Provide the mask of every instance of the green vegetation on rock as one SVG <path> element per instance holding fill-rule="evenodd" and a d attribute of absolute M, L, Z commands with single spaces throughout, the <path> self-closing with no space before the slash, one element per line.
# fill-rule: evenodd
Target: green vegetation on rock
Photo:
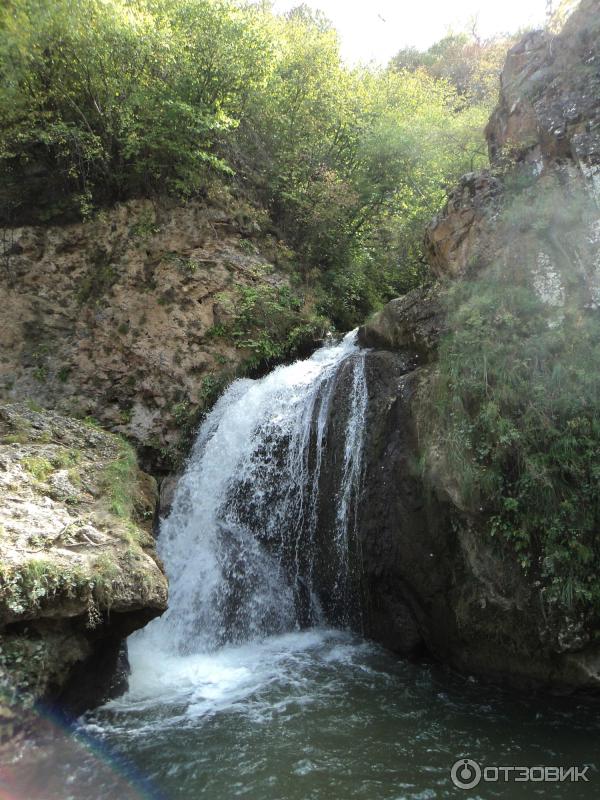
<path fill-rule="evenodd" d="M 272 230 L 295 250 L 297 276 L 318 298 L 317 314 L 327 316 L 342 328 L 351 327 L 383 301 L 416 285 L 426 271 L 421 244 L 425 224 L 443 201 L 445 188 L 463 172 L 486 162 L 482 133 L 486 109 L 474 92 L 468 96 L 447 77 L 423 70 L 348 68 L 341 61 L 336 33 L 322 16 L 302 6 L 283 16 L 274 15 L 267 4 L 238 3 L 233 0 L 57 0 L 7 0 L 0 13 L 0 223 L 59 221 L 92 216 L 99 208 L 130 197 L 168 194 L 179 200 L 229 194 L 245 200 L 250 208 L 267 208 Z M 111 264 L 102 258 L 79 289 L 82 303 L 103 293 L 113 280 Z M 157 232 L 151 217 L 137 222 L 130 234 L 142 243 Z M 252 336 L 253 350 L 270 358 L 280 345 Z M 195 265 L 182 261 L 182 269 L 193 272 Z"/>
<path fill-rule="evenodd" d="M 257 284 L 252 286 L 239 288 L 236 298 L 230 301 L 232 321 L 229 325 L 223 325 L 213 334 L 232 338 L 237 347 L 251 352 L 252 356 L 247 363 L 247 369 L 264 368 L 301 350 L 304 343 L 313 341 L 323 335 L 327 329 L 327 320 L 314 314 L 297 315 L 305 305 L 304 299 L 296 294 L 286 285 Z"/>
<path fill-rule="evenodd" d="M 23 459 L 22 463 L 27 472 L 29 472 L 37 481 L 44 481 L 50 475 L 54 468 L 51 462 L 44 458 L 34 456 L 30 456 Z"/>
<path fill-rule="evenodd" d="M 133 513 L 138 470 L 137 458 L 134 449 L 124 440 L 120 440 L 120 454 L 105 467 L 103 475 L 102 487 L 109 500 L 109 510 L 118 517 L 130 519 Z"/>
<path fill-rule="evenodd" d="M 0 565 L 1 588 L 0 593 L 0 604 L 14 614 L 30 613 L 41 605 L 47 603 L 57 596 L 65 599 L 76 598 L 88 593 L 90 588 L 90 578 L 88 573 L 76 565 L 69 569 L 47 557 L 33 557 L 18 566 L 12 566 L 6 563 Z"/>
<path fill-rule="evenodd" d="M 497 224 L 497 242 L 503 242 L 503 258 L 484 270 L 474 263 L 471 274 L 448 290 L 449 334 L 441 345 L 438 374 L 422 400 L 421 428 L 429 453 L 441 468 L 444 482 L 457 490 L 460 505 L 472 514 L 479 529 L 509 548 L 532 581 L 538 581 L 546 611 L 570 609 L 600 615 L 600 459 L 600 375 L 594 367 L 600 361 L 600 320 L 575 265 L 593 263 L 590 240 L 584 235 L 595 213 L 590 201 L 576 195 L 567 196 L 563 187 L 541 183 L 513 198 Z"/>

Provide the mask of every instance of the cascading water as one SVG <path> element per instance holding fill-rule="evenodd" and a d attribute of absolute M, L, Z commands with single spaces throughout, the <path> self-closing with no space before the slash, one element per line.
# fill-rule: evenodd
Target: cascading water
<path fill-rule="evenodd" d="M 350 619 L 344 609 L 352 589 L 350 555 L 361 475 L 364 424 L 367 399 L 363 352 L 356 346 L 356 332 L 348 334 L 340 344 L 322 347 L 310 359 L 278 368 L 260 381 L 239 380 L 224 394 L 202 426 L 174 500 L 172 512 L 162 526 L 158 545 L 170 580 L 170 610 L 140 635 L 164 649 L 184 654 L 212 651 L 228 642 L 242 642 L 323 622 L 323 613 L 314 582 L 316 538 L 320 520 L 319 491 L 332 394 L 341 366 L 348 363 L 351 369 L 351 390 L 344 421 L 343 461 L 336 490 L 333 538 L 333 586 L 328 588 L 339 610 L 335 621 L 344 624 Z"/>
<path fill-rule="evenodd" d="M 41 800 L 138 800 L 142 797 L 173 799 L 328 800 L 452 800 L 457 793 L 450 779 L 450 765 L 462 753 L 482 763 L 511 763 L 516 751 L 529 764 L 578 764 L 593 745 L 589 731 L 598 729 L 593 710 L 581 705 L 564 710 L 508 697 L 435 668 L 402 661 L 341 627 L 358 627 L 352 603 L 360 589 L 356 516 L 360 498 L 367 403 L 364 355 L 351 334 L 339 344 L 320 349 L 311 359 L 277 369 L 260 381 L 237 381 L 222 397 L 202 427 L 158 542 L 172 586 L 169 612 L 129 639 L 131 671 L 129 692 L 87 716 L 80 725 L 81 741 L 92 739 L 93 748 L 82 752 L 78 740 L 60 741 L 51 757 L 51 784 L 42 762 L 37 779 L 19 766 L 23 789 L 18 796 Z M 587 800 L 598 793 L 591 782 L 589 794 L 572 794 L 573 786 L 550 784 L 544 797 Z M 531 796 L 528 784 L 510 784 L 510 800 Z M 114 753 L 122 769 L 115 771 L 96 754 Z"/>

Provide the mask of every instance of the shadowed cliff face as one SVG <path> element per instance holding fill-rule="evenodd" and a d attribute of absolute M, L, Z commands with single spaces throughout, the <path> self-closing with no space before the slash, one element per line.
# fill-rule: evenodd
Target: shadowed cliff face
<path fill-rule="evenodd" d="M 372 407 L 370 411 L 364 504 L 360 527 L 369 612 L 367 633 L 404 653 L 423 647 L 460 669 L 522 686 L 541 686 L 559 691 L 600 689 L 600 654 L 594 610 L 580 605 L 560 612 L 543 597 L 544 564 L 524 570 L 517 551 L 502 546 L 491 535 L 489 508 L 466 501 L 461 478 L 448 459 L 450 431 L 442 425 L 423 432 L 421 416 L 438 387 L 440 341 L 456 333 L 455 297 L 478 282 L 523 291 L 540 319 L 539 338 L 545 342 L 545 329 L 577 342 L 578 333 L 594 326 L 600 302 L 600 2 L 585 0 L 558 36 L 530 33 L 509 54 L 502 76 L 500 102 L 487 128 L 492 170 L 465 176 L 449 196 L 448 203 L 432 223 L 427 234 L 427 252 L 437 283 L 394 301 L 360 330 L 359 341 L 374 350 L 366 356 Z M 506 320 L 498 314 L 490 320 L 502 337 Z M 484 308 L 473 304 L 471 315 Z M 473 315 L 465 323 L 476 325 Z"/>
<path fill-rule="evenodd" d="M 362 565 L 362 612 L 351 621 L 368 636 L 406 657 L 428 653 L 458 669 L 522 688 L 540 687 L 559 692 L 575 690 L 600 691 L 599 652 L 591 640 L 592 633 L 574 617 L 551 619 L 544 616 L 537 587 L 521 572 L 517 559 L 500 552 L 478 519 L 462 510 L 453 477 L 434 464 L 423 479 L 417 420 L 420 394 L 428 389 L 431 367 L 416 368 L 408 355 L 373 349 L 365 358 L 369 403 L 366 421 L 363 486 L 358 517 L 356 556 Z M 342 406 L 348 390 L 342 375 L 332 400 L 332 409 Z M 334 463 L 340 458 L 334 435 L 328 444 L 328 461 Z M 320 560 L 327 563 L 326 544 Z M 329 495 L 325 486 L 324 503 Z"/>
<path fill-rule="evenodd" d="M 449 583 L 448 558 L 442 556 L 450 545 L 444 531 L 446 517 L 442 506 L 426 499 L 418 471 L 415 430 L 411 407 L 417 373 L 414 359 L 383 351 L 373 351 L 366 354 L 365 373 L 368 390 L 368 402 L 365 420 L 362 489 L 356 515 L 356 539 L 351 556 L 357 578 L 352 596 L 356 607 L 349 619 L 352 625 L 396 652 L 409 656 L 421 654 L 429 637 L 424 627 L 422 604 L 443 626 L 449 609 L 443 607 L 443 588 Z M 349 369 L 339 375 L 332 398 L 326 454 L 320 489 L 322 509 L 332 508 L 337 466 L 343 458 L 343 440 L 336 432 L 336 420 L 341 418 L 351 392 Z M 321 520 L 319 539 L 321 551 L 317 573 L 320 591 L 332 582 L 324 567 L 332 561 L 327 555 L 328 529 Z"/>

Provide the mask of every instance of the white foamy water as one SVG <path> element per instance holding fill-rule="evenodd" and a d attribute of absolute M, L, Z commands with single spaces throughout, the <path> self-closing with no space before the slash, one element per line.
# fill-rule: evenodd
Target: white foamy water
<path fill-rule="evenodd" d="M 280 691 L 286 688 L 290 691 L 283 700 L 283 705 L 292 698 L 294 703 L 309 703 L 314 701 L 312 690 L 303 695 L 302 684 L 307 681 L 306 670 L 316 661 L 347 663 L 369 645 L 356 642 L 348 633 L 327 629 L 312 629 L 274 636 L 240 645 L 225 646 L 214 652 L 180 655 L 154 651 L 146 647 L 142 637 L 131 643 L 130 654 L 132 673 L 128 694 L 106 705 L 104 709 L 115 712 L 145 712 L 155 710 L 158 703 L 166 708 L 160 715 L 160 727 L 194 725 L 202 718 L 217 713 L 243 713 L 258 719 L 282 708 L 279 704 L 262 703 L 260 696 L 276 687 Z M 145 730 L 139 727 L 137 733 L 144 736 Z"/>
<path fill-rule="evenodd" d="M 170 516 L 162 522 L 158 546 L 169 576 L 170 596 L 168 613 L 131 639 L 131 697 L 144 686 L 147 693 L 161 692 L 161 673 L 180 674 L 181 686 L 196 680 L 210 691 L 211 658 L 194 658 L 236 644 L 251 642 L 325 622 L 313 580 L 316 532 L 319 522 L 319 486 L 333 390 L 340 367 L 350 359 L 351 393 L 344 421 L 343 464 L 336 493 L 330 501 L 336 504 L 334 537 L 336 556 L 334 593 L 349 592 L 349 538 L 354 534 L 354 519 L 362 471 L 363 430 L 367 399 L 363 352 L 357 346 L 354 331 L 337 344 L 326 345 L 308 359 L 275 370 L 261 380 L 237 380 L 221 398 L 201 428 L 176 494 Z M 145 652 L 154 654 L 150 664 L 144 660 Z"/>

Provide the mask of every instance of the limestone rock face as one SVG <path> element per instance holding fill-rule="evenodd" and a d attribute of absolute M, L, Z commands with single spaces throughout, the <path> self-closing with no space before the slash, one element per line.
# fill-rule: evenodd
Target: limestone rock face
<path fill-rule="evenodd" d="M 519 43 L 510 50 L 501 76 L 501 90 L 500 101 L 491 118 L 486 130 L 491 159 L 496 160 L 502 157 L 503 150 L 507 145 L 513 149 L 509 156 L 522 158 L 529 149 L 537 149 L 536 157 L 540 155 L 541 145 L 538 134 L 538 120 L 534 103 L 534 98 L 547 83 L 552 71 L 553 36 L 543 31 L 533 31 L 525 36 Z"/>
<path fill-rule="evenodd" d="M 187 203 L 185 207 L 136 199 L 101 213 L 86 223 L 49 227 L 25 227 L 6 231 L 0 250 L 0 306 L 0 399 L 11 401 L 29 397 L 42 405 L 78 417 L 93 416 L 109 429 L 124 434 L 145 452 L 152 449 L 155 461 L 177 442 L 189 412 L 202 406 L 219 376 L 234 374 L 250 353 L 221 333 L 233 314 L 243 288 L 288 286 L 286 273 L 275 265 L 286 249 L 267 235 L 258 236 L 248 212 L 224 210 L 215 204 Z"/>
<path fill-rule="evenodd" d="M 509 53 L 501 77 L 500 101 L 486 129 L 492 172 L 467 174 L 450 194 L 445 208 L 433 220 L 427 232 L 426 249 L 432 269 L 437 276 L 455 278 L 502 258 L 507 249 L 528 246 L 522 231 L 508 236 L 498 223 L 499 215 L 514 208 L 516 217 L 534 207 L 534 198 L 545 192 L 555 220 L 555 230 L 577 226 L 577 236 L 590 242 L 595 249 L 591 262 L 598 258 L 597 246 L 600 233 L 597 210 L 600 204 L 600 3 L 596 0 L 584 0 L 557 37 L 541 31 L 529 33 Z M 554 272 L 557 254 L 538 244 L 541 272 Z M 583 219 L 569 225 L 561 217 L 561 211 L 576 204 L 581 205 Z M 520 206 L 515 203 L 515 190 L 520 192 Z M 560 251 L 560 244 L 554 243 L 554 248 Z"/>
<path fill-rule="evenodd" d="M 455 278 L 465 274 L 469 266 L 479 259 L 490 259 L 495 252 L 493 225 L 501 205 L 503 187 L 500 181 L 487 172 L 466 174 L 457 187 L 450 192 L 447 203 L 442 212 L 435 217 L 427 232 L 426 243 L 426 255 L 432 270 L 437 277 L 442 278 L 446 277 Z"/>
<path fill-rule="evenodd" d="M 600 93 L 600 54 L 598 44 L 600 32 L 600 7 L 597 0 L 584 0 L 557 37 L 539 31 L 528 34 L 509 54 L 502 74 L 500 102 L 486 129 L 491 161 L 496 164 L 507 158 L 511 160 L 524 160 L 534 165 L 537 172 L 556 168 L 562 159 L 570 160 L 578 167 L 596 198 L 600 203 L 600 111 L 598 100 Z"/>
<path fill-rule="evenodd" d="M 366 633 L 405 654 L 425 649 L 456 668 L 521 687 L 541 687 L 561 692 L 579 690 L 600 693 L 600 648 L 597 635 L 580 613 L 545 611 L 534 579 L 524 574 L 514 556 L 496 547 L 486 528 L 484 511 L 464 507 L 455 475 L 450 473 L 443 457 L 447 444 L 442 430 L 424 454 L 419 435 L 419 407 L 432 390 L 436 372 L 436 342 L 448 326 L 443 313 L 445 291 L 451 283 L 499 268 L 532 286 L 548 310 L 549 325 L 557 327 L 568 312 L 579 318 L 599 312 L 600 298 L 600 0 L 584 0 L 557 37 L 540 32 L 529 34 L 510 52 L 502 76 L 500 102 L 487 128 L 492 170 L 464 176 L 427 232 L 427 254 L 438 284 L 393 301 L 360 331 L 360 343 L 374 349 L 366 355 L 370 404 L 365 461 L 365 486 L 359 528 L 367 597 Z"/>
<path fill-rule="evenodd" d="M 151 528 L 157 499 L 156 482 L 138 469 L 133 451 L 124 441 L 93 426 L 52 413 L 33 410 L 27 404 L 0 405 L 0 692 L 2 697 L 27 708 L 39 699 L 75 714 L 109 696 L 122 655 L 122 639 L 167 609 L 167 582 L 156 553 Z"/>

